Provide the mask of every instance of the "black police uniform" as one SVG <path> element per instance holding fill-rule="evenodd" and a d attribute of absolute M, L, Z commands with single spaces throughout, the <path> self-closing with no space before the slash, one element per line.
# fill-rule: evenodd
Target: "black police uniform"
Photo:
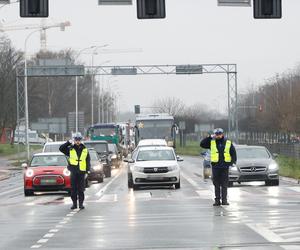
<path fill-rule="evenodd" d="M 86 171 L 81 171 L 79 168 L 79 162 L 77 166 L 77 167 L 72 166 L 68 165 L 68 169 L 71 173 L 71 198 L 73 202 L 73 204 L 72 208 L 77 208 L 77 200 L 79 200 L 79 208 L 83 208 L 85 185 L 85 176 L 88 171 L 90 171 L 90 157 L 89 152 L 86 159 L 86 164 L 87 168 Z M 67 142 L 61 145 L 59 149 L 59 150 L 67 156 L 70 156 L 70 150 L 74 148 L 76 152 L 79 159 L 84 148 L 87 148 L 81 143 L 79 146 L 75 144 L 74 145 L 68 141 Z"/>
<path fill-rule="evenodd" d="M 212 167 L 212 172 L 213 182 L 215 189 L 215 204 L 213 205 L 220 205 L 220 199 L 222 199 L 222 204 L 224 205 L 228 205 L 227 198 L 227 191 L 229 178 L 228 174 L 229 170 L 229 167 L 236 163 L 237 159 L 236 152 L 234 145 L 232 143 L 230 148 L 231 162 L 225 162 L 224 157 L 224 151 L 227 139 L 223 137 L 224 138 L 218 139 L 216 139 L 216 143 L 219 154 L 219 161 L 216 163 L 211 163 Z M 211 145 L 211 141 L 212 139 L 209 135 L 209 137 L 203 139 L 200 144 L 200 147 L 208 149 L 210 149 Z"/>

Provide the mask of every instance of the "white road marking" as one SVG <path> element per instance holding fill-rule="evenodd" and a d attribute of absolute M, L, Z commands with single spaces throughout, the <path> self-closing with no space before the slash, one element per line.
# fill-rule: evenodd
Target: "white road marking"
<path fill-rule="evenodd" d="M 270 242 L 284 242 L 285 240 L 278 235 L 264 227 L 258 224 L 246 224 L 247 226 L 260 235 Z"/>
<path fill-rule="evenodd" d="M 54 235 L 54 233 L 48 233 L 44 235 L 43 238 L 52 238 Z"/>
<path fill-rule="evenodd" d="M 49 239 L 41 239 L 36 242 L 38 243 L 44 243 L 48 242 Z"/>
<path fill-rule="evenodd" d="M 7 191 L 3 192 L 1 192 L 1 195 L 4 195 L 15 192 L 19 190 L 22 190 L 23 188 L 24 187 L 20 187 L 12 189 L 11 189 Z"/>
<path fill-rule="evenodd" d="M 199 186 L 197 182 L 196 182 L 192 179 L 186 175 L 182 172 L 179 174 L 184 178 L 193 186 L 199 188 Z"/>
<path fill-rule="evenodd" d="M 55 233 L 59 231 L 59 229 L 53 229 L 49 230 L 49 233 Z"/>
<path fill-rule="evenodd" d="M 32 245 L 31 248 L 34 249 L 40 248 L 42 245 Z"/>

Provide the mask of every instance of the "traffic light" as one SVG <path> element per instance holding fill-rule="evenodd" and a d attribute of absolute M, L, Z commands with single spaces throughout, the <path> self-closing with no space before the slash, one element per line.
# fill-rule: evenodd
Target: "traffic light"
<path fill-rule="evenodd" d="M 140 105 L 136 105 L 134 106 L 135 110 L 135 114 L 140 114 Z"/>
<path fill-rule="evenodd" d="M 165 0 L 137 0 L 137 15 L 138 19 L 155 19 L 164 18 L 166 17 L 165 6 Z"/>
<path fill-rule="evenodd" d="M 277 18 L 277 19 L 282 17 L 282 0 L 253 0 L 253 6 L 254 18 L 259 19 L 272 19 Z"/>
<path fill-rule="evenodd" d="M 49 6 L 48 0 L 20 0 L 20 16 L 23 17 L 48 17 L 49 15 L 49 10 L 48 12 Z"/>

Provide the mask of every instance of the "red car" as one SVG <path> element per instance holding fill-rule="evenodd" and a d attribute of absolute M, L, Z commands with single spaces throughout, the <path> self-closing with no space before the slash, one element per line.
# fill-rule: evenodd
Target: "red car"
<path fill-rule="evenodd" d="M 24 195 L 29 196 L 33 195 L 35 191 L 67 191 L 69 194 L 71 190 L 70 172 L 67 168 L 68 162 L 67 157 L 59 152 L 54 153 L 40 153 L 34 154 L 28 167 L 26 163 L 22 164 L 24 168 Z"/>

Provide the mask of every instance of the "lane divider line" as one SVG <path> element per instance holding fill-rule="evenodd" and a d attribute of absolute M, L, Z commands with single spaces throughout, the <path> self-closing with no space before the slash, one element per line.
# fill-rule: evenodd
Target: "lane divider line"
<path fill-rule="evenodd" d="M 67 223 L 69 223 L 74 216 L 75 215 L 80 211 L 80 209 L 76 209 L 76 210 L 71 211 L 60 221 L 58 223 L 55 227 L 54 229 L 50 229 L 48 233 L 46 234 L 33 245 L 32 244 L 31 249 L 35 249 L 39 248 L 43 246 L 42 244 L 45 243 L 47 243 L 49 240 L 50 239 L 54 237 L 56 233 L 58 233 L 62 227 L 63 228 Z M 103 188 L 99 190 L 96 194 L 99 198 L 97 199 L 101 199 L 108 187 L 120 176 L 123 171 L 123 167 L 116 176 L 106 184 Z"/>

